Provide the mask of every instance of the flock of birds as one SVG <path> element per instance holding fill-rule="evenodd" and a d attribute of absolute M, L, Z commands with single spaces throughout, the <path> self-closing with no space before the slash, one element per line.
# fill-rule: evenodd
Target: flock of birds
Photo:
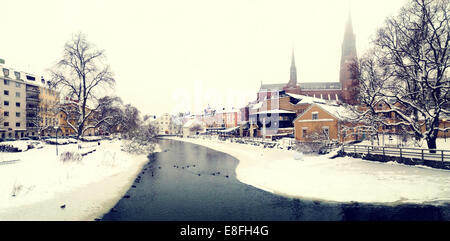
<path fill-rule="evenodd" d="M 174 168 L 179 168 L 183 169 L 187 168 L 185 169 L 190 168 L 194 168 L 197 166 L 194 164 L 192 165 L 181 166 L 181 167 L 177 165 L 173 165 Z M 216 175 L 220 175 L 222 173 L 218 172 L 215 172 L 211 173 L 211 175 L 216 176 Z M 225 175 L 226 178 L 229 178 L 229 175 Z M 196 174 L 199 176 L 201 176 L 201 173 Z"/>
<path fill-rule="evenodd" d="M 151 175 L 154 176 L 154 169 L 153 165 L 148 165 L 150 166 L 145 166 L 141 173 L 137 177 L 134 181 L 133 185 L 130 187 L 135 188 L 137 187 L 136 184 L 140 183 L 143 175 L 148 171 L 151 171 Z M 190 165 L 183 166 L 173 165 L 173 168 L 182 169 L 182 170 L 190 168 L 194 168 L 197 166 L 194 164 Z M 219 171 L 215 172 L 213 172 L 209 174 L 213 176 L 217 176 L 221 175 L 221 172 Z M 61 209 L 65 209 L 66 208 L 66 204 L 64 204 L 60 206 Z M 126 195 L 122 197 L 127 199 L 130 198 L 130 195 L 126 194 L 128 195 Z M 113 208 L 112 207 L 111 212 L 116 212 L 118 211 Z M 201 173 L 197 173 L 198 176 L 201 176 Z M 229 175 L 225 175 L 226 178 L 229 178 Z M 158 166 L 158 169 L 161 169 L 161 166 Z M 163 151 L 166 152 L 167 152 L 167 150 Z"/>

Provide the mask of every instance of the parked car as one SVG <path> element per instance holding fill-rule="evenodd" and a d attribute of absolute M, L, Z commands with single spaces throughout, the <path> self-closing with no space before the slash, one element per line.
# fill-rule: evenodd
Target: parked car
<path fill-rule="evenodd" d="M 21 138 L 19 139 L 21 140 L 31 140 L 31 138 L 25 137 Z"/>
<path fill-rule="evenodd" d="M 6 138 L 5 141 L 16 141 L 16 139 L 14 138 Z"/>

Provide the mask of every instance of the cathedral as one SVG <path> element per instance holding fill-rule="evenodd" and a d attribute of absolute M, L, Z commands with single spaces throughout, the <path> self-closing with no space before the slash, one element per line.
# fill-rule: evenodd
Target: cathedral
<path fill-rule="evenodd" d="M 349 14 L 345 28 L 344 37 L 342 44 L 340 70 L 339 82 L 305 82 L 297 83 L 297 72 L 295 64 L 295 60 L 294 51 L 292 51 L 292 57 L 290 71 L 290 78 L 287 84 L 261 84 L 259 92 L 284 91 L 288 93 L 310 96 L 326 100 L 331 100 L 345 103 L 353 105 L 358 103 L 356 98 L 359 85 L 357 80 L 353 79 L 351 74 L 350 67 L 357 59 L 355 36 L 352 25 L 351 15 Z"/>

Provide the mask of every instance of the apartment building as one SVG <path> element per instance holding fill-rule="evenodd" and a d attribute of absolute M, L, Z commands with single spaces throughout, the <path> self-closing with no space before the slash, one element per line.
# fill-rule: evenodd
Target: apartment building
<path fill-rule="evenodd" d="M 54 105 L 59 105 L 59 94 L 55 91 L 51 89 L 49 83 L 42 77 L 24 72 L 15 70 L 0 63 L 0 138 L 12 138 L 19 139 L 25 137 L 39 136 L 46 120 L 50 110 L 47 106 L 50 102 Z M 57 119 L 55 115 L 51 124 L 57 124 Z M 51 93 L 50 97 L 46 93 Z"/>
<path fill-rule="evenodd" d="M 0 65 L 0 107 L 1 111 L 0 122 L 0 138 L 21 138 L 26 136 L 26 89 L 25 74 L 21 72 Z"/>

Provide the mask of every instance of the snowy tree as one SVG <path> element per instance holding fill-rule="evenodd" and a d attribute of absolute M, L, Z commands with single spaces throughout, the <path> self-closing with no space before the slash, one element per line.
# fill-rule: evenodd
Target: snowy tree
<path fill-rule="evenodd" d="M 102 130 L 108 133 L 116 133 L 120 132 L 121 125 L 123 125 L 124 113 L 124 108 L 123 103 L 121 98 L 116 96 L 104 96 L 98 100 L 100 106 L 98 111 L 98 115 L 99 119 L 103 119 L 105 121 L 99 126 Z"/>
<path fill-rule="evenodd" d="M 124 144 L 123 149 L 125 151 L 136 154 L 144 154 L 153 152 L 155 148 L 157 129 L 156 131 L 155 127 L 149 124 L 146 124 L 129 131 L 127 135 L 128 137 Z"/>
<path fill-rule="evenodd" d="M 438 131 L 446 131 L 439 127 L 439 118 L 450 113 L 449 105 L 450 101 L 450 80 L 448 76 L 449 59 L 450 29 L 448 16 L 450 5 L 448 0 L 412 0 L 402 8 L 398 15 L 387 18 L 384 26 L 378 30 L 373 42 L 374 46 L 369 58 L 365 60 L 371 62 L 372 66 L 361 66 L 357 72 L 361 84 L 365 84 L 365 90 L 361 90 L 360 97 L 368 108 L 365 113 L 370 113 L 375 120 L 385 126 L 405 126 L 414 136 L 416 140 L 425 139 L 429 149 L 436 149 L 436 142 Z M 393 113 L 398 121 L 389 122 L 379 118 L 384 113 Z M 383 103 L 387 108 L 375 108 Z"/>
<path fill-rule="evenodd" d="M 115 80 L 111 71 L 109 65 L 105 64 L 105 51 L 96 49 L 92 43 L 88 42 L 84 34 L 78 33 L 73 36 L 71 40 L 66 43 L 64 47 L 63 57 L 57 64 L 52 72 L 53 81 L 56 87 L 61 88 L 61 93 L 65 94 L 71 103 L 63 106 L 60 110 L 69 118 L 73 121 L 67 121 L 68 126 L 74 130 L 78 138 L 84 134 L 89 129 L 98 127 L 104 120 L 112 118 L 108 116 L 99 120 L 97 112 L 102 104 L 98 102 L 98 98 L 103 95 L 106 88 L 111 88 L 115 85 Z"/>

